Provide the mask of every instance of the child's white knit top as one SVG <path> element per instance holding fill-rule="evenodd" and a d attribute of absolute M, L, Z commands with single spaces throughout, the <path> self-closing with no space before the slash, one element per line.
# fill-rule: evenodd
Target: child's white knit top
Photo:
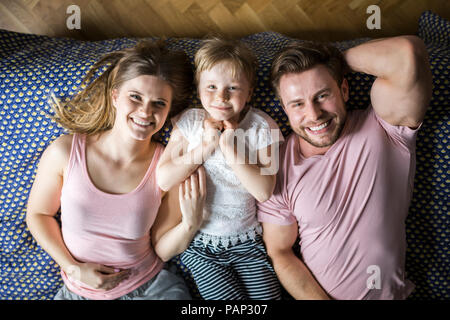
<path fill-rule="evenodd" d="M 256 235 L 262 233 L 262 229 L 256 217 L 256 200 L 243 186 L 231 168 L 227 165 L 223 154 L 218 146 L 215 151 L 203 164 L 206 174 L 206 186 L 207 192 L 204 211 L 207 218 L 195 238 L 201 240 L 206 246 L 209 242 L 215 247 L 221 243 L 226 249 L 230 244 L 235 245 L 239 238 L 242 242 L 248 239 L 254 240 Z M 250 107 L 243 120 L 239 124 L 238 129 L 242 129 L 239 136 L 244 137 L 246 153 L 252 164 L 256 163 L 256 151 L 275 143 L 278 144 L 284 141 L 283 137 L 275 121 L 262 111 Z M 204 119 L 208 117 L 206 110 L 197 108 L 187 109 L 178 119 L 173 121 L 179 129 L 183 136 L 189 142 L 187 152 L 198 146 L 202 140 Z M 278 162 L 278 152 L 275 159 Z"/>

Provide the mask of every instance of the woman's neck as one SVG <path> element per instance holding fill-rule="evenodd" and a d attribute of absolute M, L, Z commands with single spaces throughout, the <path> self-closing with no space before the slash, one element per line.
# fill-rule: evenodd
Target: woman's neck
<path fill-rule="evenodd" d="M 145 159 L 149 159 L 149 156 L 157 145 L 150 140 L 152 139 L 141 140 L 137 140 L 130 137 L 123 137 L 123 135 L 116 134 L 113 129 L 100 134 L 97 141 L 100 142 L 100 146 L 109 156 L 113 161 L 125 164 Z"/>

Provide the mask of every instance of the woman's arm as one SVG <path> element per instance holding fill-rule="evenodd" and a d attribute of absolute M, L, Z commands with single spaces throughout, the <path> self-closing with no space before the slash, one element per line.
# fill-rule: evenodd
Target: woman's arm
<path fill-rule="evenodd" d="M 184 137 L 176 125 L 173 128 L 170 139 L 158 163 L 156 174 L 159 187 L 164 191 L 168 191 L 191 175 L 215 149 L 215 145 L 205 140 L 195 148 L 189 152 L 186 151 L 189 143 Z"/>
<path fill-rule="evenodd" d="M 183 252 L 187 248 L 203 222 L 203 211 L 206 194 L 205 175 L 203 167 L 199 167 L 189 178 L 184 181 L 177 187 L 172 188 L 164 197 L 154 225 L 152 228 L 152 241 L 156 254 L 164 261 L 168 261 L 174 256 Z"/>
<path fill-rule="evenodd" d="M 72 140 L 72 136 L 65 135 L 57 139 L 44 151 L 39 164 L 34 183 L 30 192 L 27 207 L 26 223 L 31 233 L 41 247 L 50 255 L 66 274 L 75 278 L 95 288 L 107 290 L 111 289 L 128 276 L 129 271 L 114 272 L 114 269 L 102 265 L 81 263 L 73 258 L 66 246 L 63 240 L 60 226 L 56 220 L 55 216 L 60 206 L 60 199 L 63 182 L 64 172 L 68 165 Z"/>

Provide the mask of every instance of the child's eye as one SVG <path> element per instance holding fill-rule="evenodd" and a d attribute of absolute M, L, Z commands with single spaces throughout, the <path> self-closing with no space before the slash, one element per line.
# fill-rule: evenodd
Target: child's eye
<path fill-rule="evenodd" d="M 216 89 L 216 86 L 214 85 L 208 85 L 207 88 L 210 89 Z"/>
<path fill-rule="evenodd" d="M 230 91 L 234 91 L 239 89 L 239 87 L 237 86 L 230 86 L 229 89 Z"/>

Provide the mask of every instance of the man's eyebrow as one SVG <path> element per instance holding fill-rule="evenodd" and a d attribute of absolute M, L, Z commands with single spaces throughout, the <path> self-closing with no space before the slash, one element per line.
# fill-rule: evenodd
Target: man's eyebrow
<path fill-rule="evenodd" d="M 331 92 L 331 88 L 327 87 L 322 89 L 321 89 L 318 91 L 313 95 L 314 97 L 319 95 L 323 93 L 326 93 Z"/>
<path fill-rule="evenodd" d="M 319 90 L 313 94 L 313 97 L 315 97 L 323 93 L 326 93 L 331 92 L 331 88 L 327 87 L 324 88 Z M 297 98 L 288 102 L 287 105 L 294 103 L 302 102 L 305 99 L 301 98 Z"/>

